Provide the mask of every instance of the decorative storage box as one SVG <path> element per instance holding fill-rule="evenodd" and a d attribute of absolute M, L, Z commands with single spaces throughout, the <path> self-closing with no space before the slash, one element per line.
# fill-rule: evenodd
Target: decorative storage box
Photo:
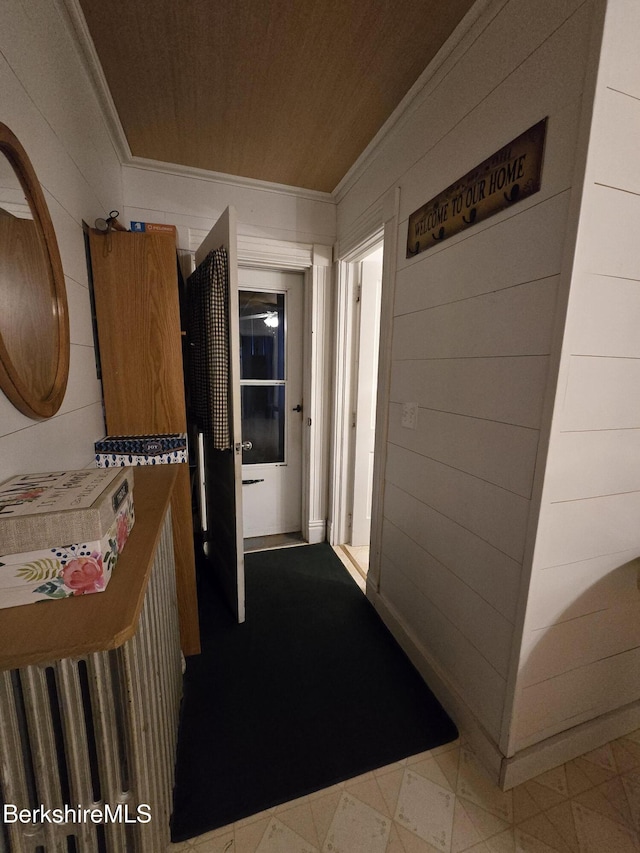
<path fill-rule="evenodd" d="M 0 485 L 0 609 L 37 601 L 103 591 L 108 584 L 114 567 L 134 524 L 133 471 L 129 467 L 111 471 L 88 470 L 21 475 Z"/>
<path fill-rule="evenodd" d="M 177 434 L 150 435 L 109 436 L 95 443 L 96 459 L 97 466 L 103 468 L 117 467 L 123 465 L 133 466 L 178 463 L 184 463 L 188 461 L 186 432 Z"/>

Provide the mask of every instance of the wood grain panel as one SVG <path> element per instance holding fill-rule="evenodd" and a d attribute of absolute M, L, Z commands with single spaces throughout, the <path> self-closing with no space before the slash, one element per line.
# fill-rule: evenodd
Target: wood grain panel
<path fill-rule="evenodd" d="M 113 232 L 106 235 L 91 231 L 90 240 L 96 311 L 97 315 L 107 431 L 111 435 L 128 434 L 184 432 L 186 426 L 175 246 L 174 236 L 160 233 L 140 234 Z"/>
<path fill-rule="evenodd" d="M 20 379 L 35 395 L 37 399 L 45 399 L 50 392 L 56 377 L 57 367 L 57 351 L 60 343 L 57 325 L 51 308 L 52 294 L 48 279 L 47 264 L 38 235 L 36 224 L 32 219 L 23 219 L 6 214 L 0 207 L 0 335 Z"/>
<path fill-rule="evenodd" d="M 90 246 L 107 430 L 109 434 L 160 434 L 186 431 L 186 422 L 175 243 L 173 235 L 160 233 L 138 234 L 112 231 L 106 235 L 90 231 Z M 172 501 L 176 571 L 182 649 L 185 654 L 196 654 L 200 651 L 195 574 L 195 562 L 188 466 L 183 465 Z"/>

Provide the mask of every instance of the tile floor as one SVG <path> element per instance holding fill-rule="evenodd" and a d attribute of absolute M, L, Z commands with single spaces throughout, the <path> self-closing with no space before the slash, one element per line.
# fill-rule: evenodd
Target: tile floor
<path fill-rule="evenodd" d="M 346 545 L 339 546 L 354 565 L 357 570 L 366 581 L 369 563 L 369 546 L 355 546 L 344 544 Z"/>
<path fill-rule="evenodd" d="M 169 852 L 194 851 L 198 853 L 435 853 L 621 853 L 640 850 L 640 730 L 503 793 L 489 780 L 468 744 L 462 739 L 249 818 L 181 844 L 169 845 Z"/>
<path fill-rule="evenodd" d="M 368 569 L 368 557 L 369 547 L 366 548 L 366 560 L 364 555 L 360 555 L 359 560 L 348 550 L 352 546 L 341 545 L 337 546 L 332 546 L 334 551 L 362 592 L 366 593 L 366 580 Z"/>

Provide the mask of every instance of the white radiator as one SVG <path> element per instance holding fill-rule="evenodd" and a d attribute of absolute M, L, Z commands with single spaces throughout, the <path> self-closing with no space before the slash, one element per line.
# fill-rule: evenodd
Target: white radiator
<path fill-rule="evenodd" d="M 168 845 L 179 707 L 182 687 L 182 669 L 176 600 L 170 513 L 164 524 L 136 635 L 116 650 L 0 673 L 0 788 L 2 816 L 15 817 L 22 808 L 38 814 L 36 823 L 6 822 L 0 832 L 0 852 L 12 853 L 162 853 Z M 50 810 L 44 820 L 41 805 Z"/>

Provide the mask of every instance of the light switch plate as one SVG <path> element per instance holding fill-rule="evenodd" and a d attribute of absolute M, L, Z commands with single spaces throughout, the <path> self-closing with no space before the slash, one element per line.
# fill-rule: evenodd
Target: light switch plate
<path fill-rule="evenodd" d="M 404 428 L 415 430 L 417 428 L 418 412 L 418 403 L 402 403 L 402 418 L 401 423 Z"/>

